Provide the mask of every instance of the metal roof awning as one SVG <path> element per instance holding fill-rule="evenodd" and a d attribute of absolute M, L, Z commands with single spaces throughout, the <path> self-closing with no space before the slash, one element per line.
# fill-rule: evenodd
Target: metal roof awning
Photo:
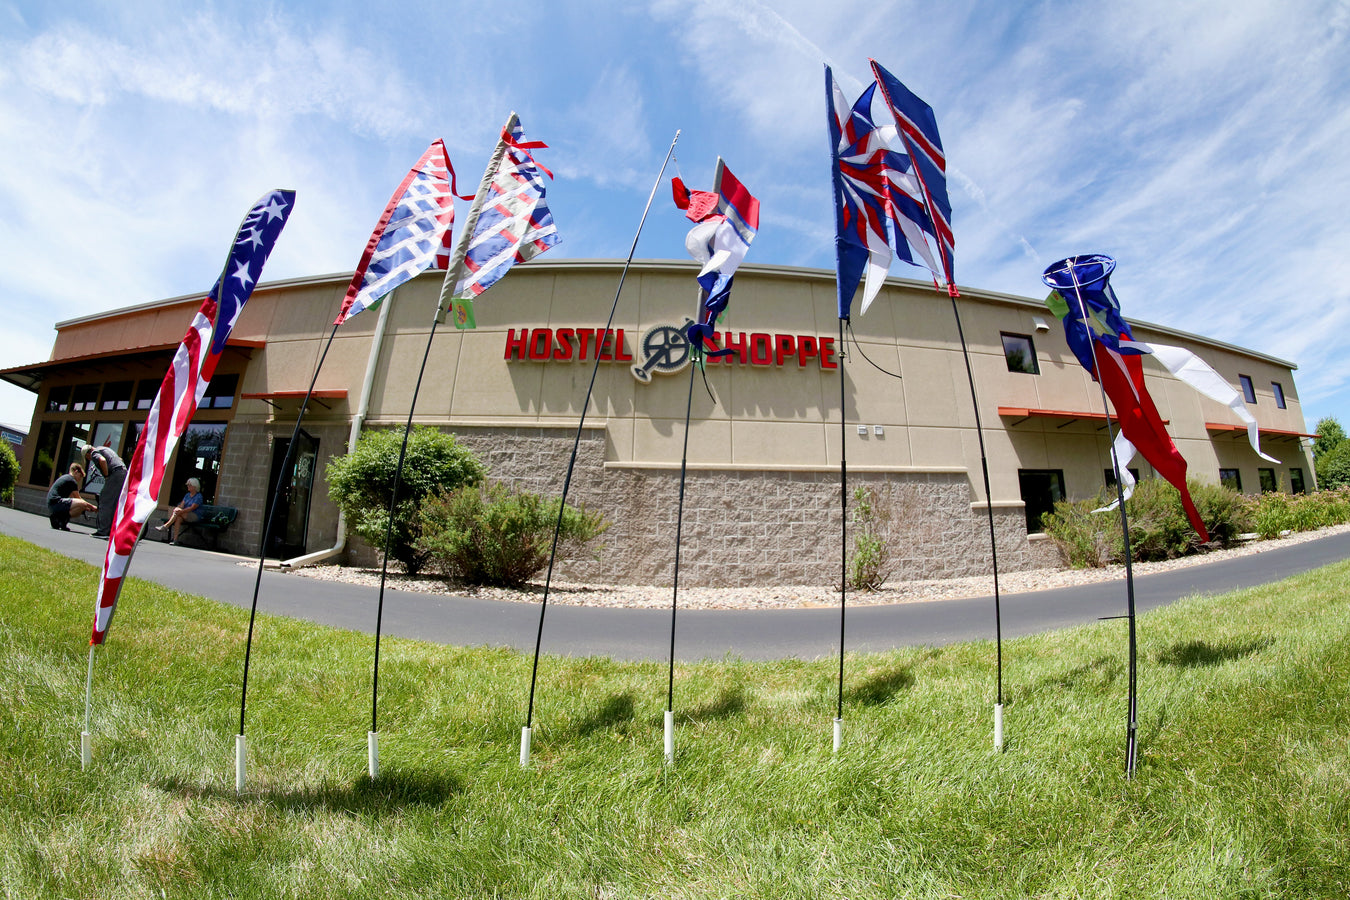
<path fill-rule="evenodd" d="M 1010 418 L 1018 420 L 1008 423 L 1008 427 L 1014 427 L 1034 418 L 1061 420 L 1055 427 L 1062 428 L 1079 421 L 1084 421 L 1105 427 L 1108 416 L 1101 412 L 1030 408 L 1020 407 L 1007 407 L 999 406 L 998 411 L 999 416 L 1006 419 Z M 1115 421 L 1119 418 L 1113 414 L 1110 419 Z M 1168 424 L 1170 420 L 1162 419 L 1163 424 Z"/>
<path fill-rule="evenodd" d="M 298 406 L 304 399 L 307 391 L 299 390 L 291 391 L 253 392 L 245 392 L 240 394 L 240 400 L 259 400 L 278 410 L 282 409 L 284 404 Z M 318 389 L 309 394 L 312 400 L 327 409 L 333 409 L 325 400 L 336 401 L 345 400 L 348 395 L 347 389 Z"/>
<path fill-rule="evenodd" d="M 1280 440 L 1316 439 L 1320 435 L 1289 430 L 1258 427 L 1259 434 L 1263 437 Z M 1245 425 L 1236 425 L 1220 423 L 1207 422 L 1204 427 L 1213 435 L 1233 433 L 1235 437 L 1245 437 L 1247 430 Z"/>
<path fill-rule="evenodd" d="M 41 382 L 46 378 L 59 373 L 84 366 L 117 361 L 141 361 L 164 357 L 170 359 L 182 342 L 175 342 L 87 354 L 0 369 L 0 379 L 27 390 L 37 392 Z M 226 343 L 226 348 L 238 350 L 251 357 L 252 351 L 265 347 L 266 341 L 230 338 Z"/>

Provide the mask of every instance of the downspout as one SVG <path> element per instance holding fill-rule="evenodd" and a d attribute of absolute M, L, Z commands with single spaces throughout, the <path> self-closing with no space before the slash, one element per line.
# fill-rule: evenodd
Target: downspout
<path fill-rule="evenodd" d="M 390 310 L 394 299 L 392 293 L 381 305 L 363 380 L 358 408 L 352 420 L 347 445 L 350 451 L 356 444 L 369 408 L 371 393 Z M 335 541 L 332 547 L 279 562 L 280 568 L 301 567 L 315 564 L 339 555 L 344 551 L 346 542 L 345 516 L 339 511 Z"/>

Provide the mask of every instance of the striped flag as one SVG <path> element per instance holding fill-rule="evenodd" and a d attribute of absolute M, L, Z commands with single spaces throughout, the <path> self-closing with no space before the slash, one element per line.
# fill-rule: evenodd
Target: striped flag
<path fill-rule="evenodd" d="M 446 270 L 449 262 L 455 197 L 454 172 L 441 139 L 429 146 L 395 191 L 369 238 L 334 324 L 339 326 L 347 319 L 379 304 L 385 296 L 427 268 Z"/>
<path fill-rule="evenodd" d="M 471 228 L 471 236 L 451 296 L 442 295 L 441 309 L 444 316 L 452 299 L 475 299 L 502 278 L 513 265 L 528 261 L 558 243 L 560 239 L 546 199 L 546 188 L 542 175 L 552 178 L 552 172 L 536 162 L 531 151 L 548 147 L 540 141 L 526 141 L 518 117 L 511 113 L 479 189 L 466 227 Z"/>
<path fill-rule="evenodd" d="M 117 503 L 98 591 L 91 644 L 103 644 L 141 527 L 157 507 L 167 462 L 192 418 L 216 368 L 231 331 L 260 276 L 265 263 L 292 210 L 296 192 L 278 189 L 267 194 L 249 211 L 235 237 L 225 269 L 196 314 L 155 397 L 130 462 L 127 478 Z"/>
<path fill-rule="evenodd" d="M 898 231 L 896 243 L 900 247 L 899 234 L 904 234 L 909 244 L 922 255 L 936 277 L 942 276 L 950 288 L 954 283 L 954 237 L 951 225 L 951 208 L 947 192 L 946 161 L 934 114 L 931 108 L 874 60 L 870 60 L 878 88 L 896 123 L 895 139 L 904 154 L 891 169 L 889 174 L 892 216 Z M 926 235 L 936 240 L 941 262 L 941 272 L 934 263 L 927 246 Z"/>
<path fill-rule="evenodd" d="M 850 108 L 828 65 L 825 70 L 833 185 L 836 215 L 836 262 L 839 318 L 848 319 L 854 295 L 860 282 L 866 277 L 862 307 L 864 314 L 882 286 L 892 260 L 887 208 L 886 152 L 869 113 L 876 84 L 870 84 Z"/>

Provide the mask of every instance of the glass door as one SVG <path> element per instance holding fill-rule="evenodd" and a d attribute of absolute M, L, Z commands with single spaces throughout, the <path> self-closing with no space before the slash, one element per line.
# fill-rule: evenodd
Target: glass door
<path fill-rule="evenodd" d="M 305 554 L 307 529 L 314 476 L 317 463 L 318 440 L 301 429 L 288 470 L 283 479 L 272 529 L 266 544 L 267 556 L 288 559 Z M 279 477 L 286 465 L 291 440 L 278 438 L 273 445 L 273 456 L 269 481 L 267 509 L 271 509 Z"/>

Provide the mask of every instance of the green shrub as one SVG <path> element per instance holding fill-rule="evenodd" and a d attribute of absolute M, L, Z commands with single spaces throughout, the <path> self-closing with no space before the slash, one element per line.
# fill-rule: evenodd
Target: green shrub
<path fill-rule="evenodd" d="M 481 483 L 486 475 L 482 464 L 451 435 L 426 426 L 415 426 L 410 434 L 394 514 L 389 554 L 403 564 L 408 574 L 418 574 L 428 557 L 417 545 L 421 530 L 420 506 L 438 494 Z M 345 516 L 349 529 L 378 550 L 384 548 L 389 521 L 388 512 L 403 434 L 402 430 L 378 430 L 364 433 L 351 453 L 331 461 L 326 470 L 329 496 Z"/>
<path fill-rule="evenodd" d="M 20 472 L 20 464 L 13 450 L 8 442 L 0 440 L 0 502 L 10 503 L 13 499 L 13 494 Z"/>
<path fill-rule="evenodd" d="M 436 568 L 469 584 L 515 587 L 524 584 L 547 566 L 561 499 L 550 500 L 531 493 L 513 491 L 501 484 L 469 486 L 429 498 L 420 509 L 420 537 L 416 545 Z M 575 556 L 610 526 L 600 514 L 568 505 L 563 510 L 559 532 L 558 559 Z"/>
<path fill-rule="evenodd" d="M 1181 503 L 1179 492 L 1161 478 L 1141 479 L 1126 504 L 1132 555 L 1135 561 L 1157 561 L 1200 552 L 1204 546 L 1191 526 Z M 1097 567 L 1124 562 L 1124 551 L 1118 510 L 1095 512 L 1114 499 L 1114 492 L 1104 491 L 1093 501 L 1063 501 L 1056 504 L 1054 512 L 1044 516 L 1045 532 L 1055 543 L 1066 563 L 1074 568 Z M 1188 488 L 1214 545 L 1226 545 L 1250 527 L 1250 512 L 1241 495 L 1223 486 L 1189 480 Z"/>
<path fill-rule="evenodd" d="M 1286 531 L 1300 532 L 1350 522 L 1350 486 L 1335 490 L 1320 491 L 1310 494 L 1292 495 L 1281 492 L 1269 492 L 1249 500 L 1253 530 L 1266 540 Z"/>
<path fill-rule="evenodd" d="M 866 485 L 855 488 L 853 495 L 852 519 L 854 540 L 853 552 L 848 569 L 849 587 L 868 592 L 878 590 L 890 574 L 891 555 L 887 535 L 890 518 L 889 498 L 883 498 L 875 486 Z"/>
<path fill-rule="evenodd" d="M 1315 469 L 1319 488 L 1325 490 L 1343 487 L 1350 485 L 1350 441 L 1344 440 L 1316 458 Z"/>

